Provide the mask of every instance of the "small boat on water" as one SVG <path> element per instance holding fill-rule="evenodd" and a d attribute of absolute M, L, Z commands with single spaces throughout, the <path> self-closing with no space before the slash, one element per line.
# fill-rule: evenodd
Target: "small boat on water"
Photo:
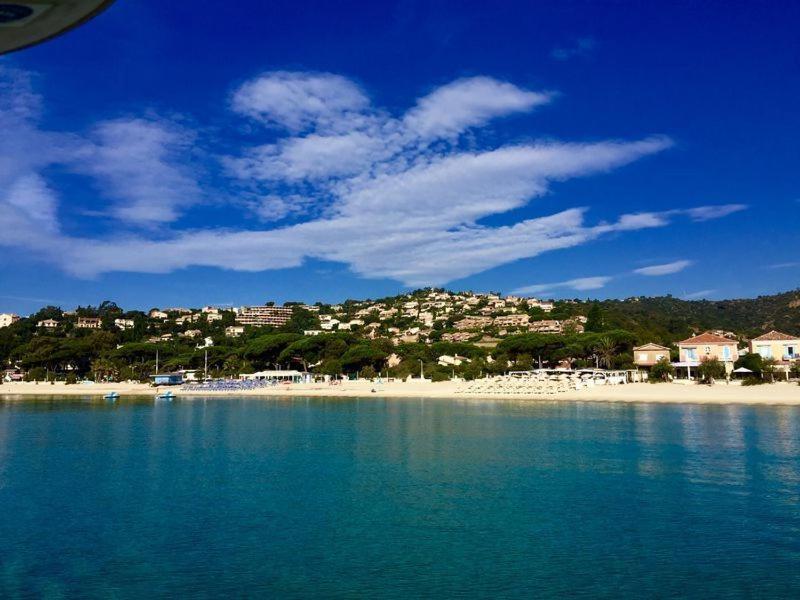
<path fill-rule="evenodd" d="M 120 394 L 116 392 L 112 391 L 104 395 L 103 398 L 107 400 L 117 400 L 120 396 Z"/>
<path fill-rule="evenodd" d="M 175 398 L 175 394 L 170 390 L 168 390 L 168 391 L 160 393 L 158 393 L 155 397 L 156 400 L 160 400 L 169 401 L 173 400 Z"/>

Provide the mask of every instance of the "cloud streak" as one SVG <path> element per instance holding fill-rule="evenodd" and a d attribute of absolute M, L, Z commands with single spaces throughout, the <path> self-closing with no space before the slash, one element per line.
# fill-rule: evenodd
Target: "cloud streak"
<path fill-rule="evenodd" d="M 646 276 L 662 276 L 681 272 L 693 264 L 693 261 L 687 260 L 680 260 L 669 263 L 656 265 L 635 269 L 633 273 Z"/>
<path fill-rule="evenodd" d="M 663 276 L 681 272 L 693 264 L 692 260 L 681 260 L 672 262 L 639 268 L 624 274 L 585 277 L 554 283 L 528 285 L 516 289 L 511 293 L 523 295 L 539 294 L 565 288 L 580 291 L 600 289 L 612 281 L 631 275 L 648 276 Z M 668 219 L 676 214 L 691 215 L 695 209 L 687 209 L 680 211 L 669 211 L 662 213 L 642 213 L 635 215 L 622 215 L 619 224 L 623 227 L 631 227 L 634 223 L 644 227 L 661 227 L 669 223 Z"/>

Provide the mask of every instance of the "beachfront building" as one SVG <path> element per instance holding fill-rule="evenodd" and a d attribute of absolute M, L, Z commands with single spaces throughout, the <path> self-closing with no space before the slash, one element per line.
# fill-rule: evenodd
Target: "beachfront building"
<path fill-rule="evenodd" d="M 294 383 L 309 382 L 313 379 L 310 373 L 293 370 L 266 370 L 248 374 L 241 374 L 239 379 L 250 380 L 268 381 L 276 383 Z"/>
<path fill-rule="evenodd" d="M 679 368 L 687 367 L 687 374 L 691 378 L 691 368 L 699 366 L 700 362 L 705 360 L 716 359 L 724 364 L 727 373 L 732 372 L 734 363 L 738 358 L 738 345 L 736 340 L 707 331 L 701 334 L 676 343 L 679 350 L 679 362 L 673 364 Z"/>
<path fill-rule="evenodd" d="M 164 320 L 168 319 L 169 315 L 165 312 L 157 309 L 152 309 L 149 313 L 149 317 L 153 319 L 157 319 Z"/>
<path fill-rule="evenodd" d="M 88 329 L 101 329 L 101 319 L 93 317 L 78 317 L 76 325 L 77 328 Z"/>
<path fill-rule="evenodd" d="M 783 361 L 787 362 L 800 359 L 800 337 L 787 334 L 773 330 L 750 341 L 749 346 L 750 352 L 759 354 L 763 358 L 772 358 L 779 362 Z"/>
<path fill-rule="evenodd" d="M 773 359 L 777 362 L 776 368 L 781 371 L 788 374 L 793 363 L 800 361 L 800 337 L 773 330 L 751 340 L 749 344 L 749 352 L 759 354 L 762 358 L 769 359 Z"/>
<path fill-rule="evenodd" d="M 46 319 L 37 322 L 37 327 L 47 329 L 54 329 L 59 326 L 59 322 L 53 319 Z"/>
<path fill-rule="evenodd" d="M 669 360 L 670 356 L 670 351 L 668 347 L 663 346 L 653 343 L 648 343 L 641 346 L 635 347 L 633 349 L 634 364 L 638 367 L 648 369 L 663 359 Z"/>
<path fill-rule="evenodd" d="M 18 367 L 8 367 L 0 372 L 0 380 L 7 383 L 16 382 L 20 382 L 24 380 L 24 372 Z"/>
<path fill-rule="evenodd" d="M 229 326 L 225 328 L 225 337 L 237 337 L 241 336 L 244 332 L 244 326 Z"/>
<path fill-rule="evenodd" d="M 292 307 L 261 306 L 241 307 L 236 318 L 237 323 L 244 325 L 259 326 L 274 326 L 278 327 L 284 325 L 291 319 L 293 312 Z"/>
<path fill-rule="evenodd" d="M 180 385 L 184 382 L 184 378 L 183 374 L 179 372 L 169 373 L 156 374 L 149 377 L 154 385 L 160 386 L 167 385 Z"/>
<path fill-rule="evenodd" d="M 11 325 L 16 322 L 21 318 L 17 315 L 12 313 L 0 313 L 0 328 L 6 327 Z"/>

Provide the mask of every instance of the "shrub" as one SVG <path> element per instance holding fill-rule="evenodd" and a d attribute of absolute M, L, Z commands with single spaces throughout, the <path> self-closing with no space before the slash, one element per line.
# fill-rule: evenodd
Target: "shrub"
<path fill-rule="evenodd" d="M 747 377 L 742 380 L 741 385 L 743 386 L 747 386 L 762 385 L 767 383 L 767 381 L 759 377 Z"/>
<path fill-rule="evenodd" d="M 726 370 L 724 364 L 714 357 L 701 362 L 698 368 L 701 383 L 710 383 L 716 379 L 724 379 L 726 376 Z"/>
<path fill-rule="evenodd" d="M 76 384 L 77 382 L 77 377 L 74 373 L 70 372 L 71 373 L 68 373 L 65 380 L 65 384 L 67 385 Z"/>
<path fill-rule="evenodd" d="M 648 380 L 651 383 L 659 383 L 669 381 L 674 375 L 675 369 L 667 358 L 662 358 L 654 365 L 651 368 Z"/>
<path fill-rule="evenodd" d="M 34 367 L 27 372 L 25 376 L 25 381 L 43 381 L 46 379 L 47 375 L 45 368 L 41 367 Z"/>

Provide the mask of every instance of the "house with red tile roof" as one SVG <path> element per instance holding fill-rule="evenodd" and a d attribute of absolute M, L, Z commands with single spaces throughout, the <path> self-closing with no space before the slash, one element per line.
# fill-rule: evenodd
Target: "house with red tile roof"
<path fill-rule="evenodd" d="M 633 348 L 634 363 L 639 367 L 649 368 L 665 358 L 669 361 L 670 355 L 670 351 L 668 347 L 663 346 L 653 343 L 647 343 Z"/>
<path fill-rule="evenodd" d="M 726 337 L 710 332 L 705 332 L 677 343 L 679 353 L 680 363 L 690 364 L 699 363 L 705 360 L 716 359 L 725 364 L 726 370 L 729 374 L 733 369 L 733 364 L 738 358 L 737 340 Z"/>
<path fill-rule="evenodd" d="M 759 354 L 764 358 L 771 358 L 786 365 L 796 360 L 800 359 L 800 336 L 788 334 L 773 330 L 753 339 L 749 343 L 750 352 Z"/>

